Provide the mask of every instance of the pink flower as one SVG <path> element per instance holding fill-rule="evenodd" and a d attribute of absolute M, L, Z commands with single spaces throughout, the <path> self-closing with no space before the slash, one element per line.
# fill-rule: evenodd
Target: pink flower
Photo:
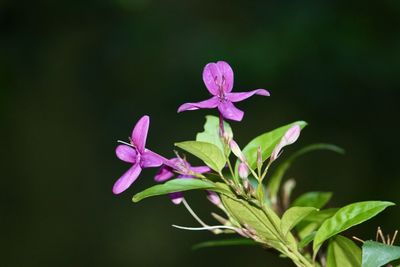
<path fill-rule="evenodd" d="M 210 171 L 210 167 L 204 166 L 193 167 L 184 159 L 176 157 L 171 159 L 167 162 L 165 164 L 159 171 L 154 178 L 158 182 L 163 182 L 170 179 L 175 175 L 174 171 L 180 174 L 176 177 L 181 179 L 190 178 L 195 178 L 195 173 L 200 174 L 205 173 Z M 183 193 L 181 192 L 169 193 L 171 200 L 174 204 L 180 204 L 183 199 Z"/>
<path fill-rule="evenodd" d="M 141 172 L 143 168 L 158 167 L 162 165 L 166 160 L 165 158 L 145 148 L 145 147 L 149 125 L 150 120 L 148 116 L 143 116 L 136 124 L 133 130 L 131 135 L 130 144 L 124 145 L 118 145 L 116 149 L 116 153 L 117 157 L 121 160 L 132 164 L 133 166 L 120 177 L 115 183 L 113 187 L 113 194 L 119 194 L 128 189 L 133 182 L 137 179 Z"/>
<path fill-rule="evenodd" d="M 216 63 L 208 63 L 203 70 L 203 80 L 208 90 L 213 95 L 210 99 L 195 103 L 185 103 L 178 108 L 178 112 L 189 110 L 206 109 L 217 108 L 224 118 L 237 121 L 241 121 L 243 117 L 244 112 L 235 107 L 233 103 L 244 100 L 255 94 L 257 95 L 268 96 L 270 95 L 268 91 L 264 89 L 258 89 L 248 92 L 232 93 L 234 77 L 233 72 L 229 64 L 223 61 L 219 61 Z"/>

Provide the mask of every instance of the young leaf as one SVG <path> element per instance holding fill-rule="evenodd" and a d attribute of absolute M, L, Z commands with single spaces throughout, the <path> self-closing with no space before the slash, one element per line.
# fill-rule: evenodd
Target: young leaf
<path fill-rule="evenodd" d="M 251 239 L 245 238 L 235 238 L 233 239 L 215 240 L 199 243 L 193 246 L 192 245 L 192 250 L 196 250 L 211 247 L 231 246 L 243 246 L 254 245 L 258 245 L 258 243 Z"/>
<path fill-rule="evenodd" d="M 329 192 L 309 192 L 299 196 L 296 200 L 295 199 L 291 205 L 292 207 L 296 206 L 301 207 L 313 207 L 319 209 L 323 207 L 330 199 L 333 193 Z"/>
<path fill-rule="evenodd" d="M 332 238 L 329 243 L 327 255 L 327 263 L 326 267 L 361 267 L 361 249 L 351 240 L 345 237 L 339 235 Z"/>
<path fill-rule="evenodd" d="M 207 117 L 206 115 L 206 122 L 204 126 L 204 131 L 202 132 L 197 133 L 196 140 L 197 141 L 205 142 L 210 143 L 216 145 L 224 154 L 224 146 L 222 141 L 221 140 L 219 132 L 219 118 L 215 116 L 208 115 Z M 230 126 L 227 122 L 224 121 L 224 130 L 229 136 L 233 136 L 232 130 Z"/>
<path fill-rule="evenodd" d="M 175 147 L 176 146 L 192 154 L 200 159 L 207 165 L 212 169 L 219 173 L 226 164 L 225 156 L 218 147 L 210 143 L 197 141 L 184 141 L 186 142 L 175 143 Z"/>
<path fill-rule="evenodd" d="M 344 207 L 338 210 L 335 215 L 325 221 L 318 230 L 313 243 L 314 257 L 317 253 L 320 247 L 324 241 L 337 234 L 351 227 L 359 224 L 370 219 L 378 214 L 383 211 L 387 207 L 395 204 L 391 202 L 377 201 L 365 201 L 351 204 Z"/>
<path fill-rule="evenodd" d="M 310 207 L 293 207 L 289 209 L 283 214 L 281 221 L 281 225 L 280 225 L 283 235 L 285 235 L 294 227 L 301 221 L 311 213 L 311 212 L 316 211 L 316 208 Z"/>
<path fill-rule="evenodd" d="M 344 150 L 334 145 L 322 143 L 316 143 L 318 144 L 313 144 L 305 147 L 301 149 L 296 152 L 285 161 L 279 165 L 275 171 L 272 175 L 270 179 L 267 187 L 271 198 L 273 203 L 275 203 L 280 186 L 283 177 L 286 172 L 297 158 L 307 153 L 319 150 L 327 150 L 335 152 L 340 154 L 344 154 Z"/>
<path fill-rule="evenodd" d="M 292 123 L 263 134 L 255 138 L 251 141 L 244 147 L 243 152 L 251 168 L 255 169 L 257 165 L 257 150 L 260 145 L 261 151 L 262 157 L 264 161 L 269 158 L 274 148 L 278 143 L 290 127 L 296 124 L 300 126 L 302 129 L 308 124 L 303 121 L 298 121 L 293 123 Z M 237 160 L 235 170 L 237 171 L 240 162 Z"/>
<path fill-rule="evenodd" d="M 210 190 L 218 192 L 225 192 L 226 190 L 220 187 L 216 184 L 211 182 L 198 179 L 174 179 L 162 184 L 156 185 L 146 189 L 143 191 L 133 196 L 133 202 L 138 202 L 145 198 L 159 195 L 163 195 L 171 193 L 192 190 L 199 189 L 203 189 Z"/>
<path fill-rule="evenodd" d="M 395 260 L 400 259 L 400 247 L 398 246 L 387 245 L 382 243 L 371 241 L 366 241 L 362 247 L 362 267 L 376 267 L 385 265 Z"/>

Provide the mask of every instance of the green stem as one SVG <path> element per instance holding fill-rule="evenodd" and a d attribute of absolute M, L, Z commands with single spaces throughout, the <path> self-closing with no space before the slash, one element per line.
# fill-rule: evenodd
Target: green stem
<path fill-rule="evenodd" d="M 239 186 L 240 183 L 238 179 L 235 175 L 230 161 L 227 155 L 226 160 L 227 158 L 227 164 L 230 171 L 233 179 L 236 185 Z"/>

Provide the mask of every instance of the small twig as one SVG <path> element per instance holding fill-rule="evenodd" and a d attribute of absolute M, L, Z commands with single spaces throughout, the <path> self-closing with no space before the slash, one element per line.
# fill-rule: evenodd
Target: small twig
<path fill-rule="evenodd" d="M 365 241 L 355 236 L 352 236 L 353 239 L 362 243 L 366 242 Z"/>
<path fill-rule="evenodd" d="M 188 230 L 196 231 L 209 230 L 214 230 L 227 229 L 235 231 L 235 232 L 239 230 L 239 229 L 233 227 L 222 225 L 213 226 L 201 227 L 187 227 L 175 225 L 173 225 L 171 226 L 179 229 Z"/>
<path fill-rule="evenodd" d="M 398 230 L 396 230 L 394 234 L 390 245 L 393 245 L 398 233 Z"/>
<path fill-rule="evenodd" d="M 382 243 L 386 244 L 386 241 L 382 231 L 380 227 L 378 227 L 377 233 L 381 239 L 382 241 Z"/>
<path fill-rule="evenodd" d="M 204 227 L 210 227 L 200 219 L 191 208 L 185 199 L 186 198 L 183 198 L 182 203 L 183 203 L 185 207 L 194 218 L 197 221 Z"/>

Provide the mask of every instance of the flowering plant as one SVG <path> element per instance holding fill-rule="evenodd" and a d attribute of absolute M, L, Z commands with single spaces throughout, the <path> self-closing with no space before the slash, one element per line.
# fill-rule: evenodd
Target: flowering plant
<path fill-rule="evenodd" d="M 183 204 L 198 223 L 200 227 L 187 227 L 172 225 L 177 228 L 189 230 L 206 230 L 216 234 L 238 234 L 239 238 L 205 242 L 194 247 L 199 248 L 210 246 L 243 245 L 258 245 L 275 251 L 289 259 L 297 266 L 316 266 L 341 267 L 352 266 L 375 267 L 393 263 L 400 258 L 400 247 L 393 245 L 397 234 L 385 237 L 378 228 L 376 241 L 365 241 L 352 237 L 363 243 L 361 248 L 351 239 L 343 235 L 344 231 L 372 218 L 394 203 L 383 201 L 366 201 L 349 204 L 341 208 L 324 208 L 332 196 L 331 192 L 308 192 L 293 200 L 290 196 L 296 182 L 292 179 L 283 180 L 286 172 L 297 158 L 307 153 L 318 150 L 327 150 L 343 154 L 343 149 L 333 145 L 322 143 L 309 145 L 297 151 L 284 161 L 280 162 L 279 157 L 283 152 L 283 148 L 296 142 L 307 123 L 303 121 L 297 121 L 255 137 L 242 150 L 235 140 L 232 129 L 225 120 L 242 121 L 244 112 L 235 107 L 233 103 L 244 100 L 254 95 L 269 96 L 269 92 L 264 89 L 258 89 L 248 92 L 232 92 L 234 76 L 231 67 L 226 62 L 221 61 L 205 65 L 203 73 L 203 80 L 212 98 L 200 102 L 182 104 L 177 111 L 218 108 L 219 116 L 207 116 L 203 132 L 198 133 L 195 140 L 176 143 L 175 146 L 204 162 L 204 166 L 192 166 L 186 157 L 176 152 L 176 157 L 168 159 L 150 150 L 145 147 L 150 120 L 148 116 L 143 116 L 135 125 L 129 142 L 120 142 L 115 151 L 118 158 L 132 165 L 114 184 L 113 193 L 119 194 L 128 189 L 140 174 L 143 168 L 161 167 L 155 177 L 155 181 L 162 184 L 155 185 L 133 196 L 133 202 L 138 202 L 149 197 L 168 194 L 175 205 Z M 215 225 L 208 225 L 191 209 L 183 193 L 191 190 L 205 190 L 208 198 L 221 213 L 211 213 L 216 221 Z M 270 167 L 273 164 L 277 165 L 271 174 Z"/>

